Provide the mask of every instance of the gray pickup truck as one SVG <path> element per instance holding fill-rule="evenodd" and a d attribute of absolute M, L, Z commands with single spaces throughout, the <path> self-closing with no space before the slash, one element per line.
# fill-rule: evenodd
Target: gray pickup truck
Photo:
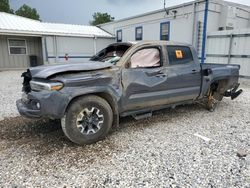
<path fill-rule="evenodd" d="M 160 41 L 147 41 L 149 42 L 129 43 L 117 43 L 110 45 L 95 55 L 88 61 L 80 63 L 70 63 L 36 67 L 30 68 L 21 75 L 24 77 L 23 86 L 23 98 L 17 101 L 17 107 L 21 115 L 32 118 L 36 118 L 47 117 L 53 119 L 60 119 L 64 133 L 70 140 L 78 144 L 91 144 L 104 138 L 113 126 L 119 124 L 119 117 L 132 116 L 136 119 L 139 119 L 151 116 L 153 111 L 169 107 L 173 108 L 178 105 L 189 104 L 197 101 L 203 103 L 211 111 L 213 111 L 217 102 L 222 100 L 223 97 L 230 97 L 234 99 L 241 94 L 242 90 L 237 91 L 240 65 L 204 64 L 200 64 L 196 52 L 192 46 L 180 43 Z"/>

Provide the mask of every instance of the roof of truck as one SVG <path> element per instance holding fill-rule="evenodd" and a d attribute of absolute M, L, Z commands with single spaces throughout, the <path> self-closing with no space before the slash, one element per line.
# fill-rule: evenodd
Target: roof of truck
<path fill-rule="evenodd" d="M 112 44 L 109 46 L 120 45 L 130 45 L 128 46 L 141 45 L 139 46 L 144 45 L 171 45 L 186 46 L 191 46 L 191 44 L 186 43 L 182 43 L 174 41 L 164 41 L 160 40 L 162 41 L 156 40 L 150 40 L 146 41 L 137 41 L 121 42 Z"/>

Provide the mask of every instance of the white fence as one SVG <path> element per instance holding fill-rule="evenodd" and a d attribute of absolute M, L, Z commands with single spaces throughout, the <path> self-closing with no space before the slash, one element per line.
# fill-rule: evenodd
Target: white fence
<path fill-rule="evenodd" d="M 250 78 L 250 29 L 243 29 L 241 30 L 235 30 L 219 31 L 208 34 L 207 41 L 207 43 L 206 62 L 209 63 L 234 64 L 238 64 L 241 65 L 240 75 L 246 77 Z"/>

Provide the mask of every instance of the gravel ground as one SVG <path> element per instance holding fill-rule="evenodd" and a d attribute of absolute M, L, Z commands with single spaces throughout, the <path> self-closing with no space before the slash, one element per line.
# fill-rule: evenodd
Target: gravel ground
<path fill-rule="evenodd" d="M 22 82 L 13 76 L 20 75 L 20 72 L 8 72 L 12 74 L 0 72 L 1 77 L 9 78 L 7 89 L 1 85 L 0 90 L 2 99 L 0 109 L 0 117 L 10 116 L 0 122 L 0 186 L 55 187 L 79 187 L 202 187 L 250 187 L 250 86 L 243 86 L 244 92 L 240 97 L 233 101 L 225 99 L 220 103 L 216 111 L 212 113 L 207 111 L 199 105 L 189 105 L 156 112 L 152 118 L 138 121 L 128 118 L 121 119 L 120 128 L 109 135 L 107 139 L 96 144 L 85 146 L 77 146 L 68 141 L 64 136 L 59 122 L 47 120 L 30 120 L 20 117 L 13 117 L 17 115 L 14 103 L 7 103 L 8 100 L 15 101 L 20 94 L 20 86 L 13 89 L 12 85 Z M 195 132 L 212 140 L 207 142 L 200 138 L 194 136 Z"/>
<path fill-rule="evenodd" d="M 21 73 L 25 71 L 3 71 L 1 72 L 0 73 L 1 82 L 0 87 L 0 95 L 1 99 L 0 106 L 0 120 L 2 120 L 6 117 L 14 117 L 19 115 L 15 105 L 15 101 L 19 98 L 20 98 L 22 93 L 21 91 L 22 85 Z"/>

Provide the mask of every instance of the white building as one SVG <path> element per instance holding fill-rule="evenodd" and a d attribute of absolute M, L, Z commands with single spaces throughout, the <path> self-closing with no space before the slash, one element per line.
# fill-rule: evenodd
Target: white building
<path fill-rule="evenodd" d="M 115 41 L 113 36 L 110 34 L 97 27 L 91 26 L 75 25 L 65 24 L 45 23 L 14 15 L 0 12 L 0 70 L 25 68 L 32 66 L 61 62 L 81 61 L 89 58 L 98 51 Z"/>
<path fill-rule="evenodd" d="M 198 0 L 167 8 L 147 13 L 104 24 L 98 26 L 116 36 L 118 42 L 124 41 L 145 40 L 170 40 L 180 42 L 185 42 L 193 45 L 197 50 L 201 59 L 202 57 L 205 62 L 205 57 L 206 37 L 211 32 L 222 30 L 227 30 L 247 28 L 250 27 L 250 7 L 244 5 L 218 0 Z"/>
<path fill-rule="evenodd" d="M 240 75 L 245 77 L 246 78 L 250 78 L 250 28 L 245 29 L 226 30 L 222 31 L 216 31 L 209 33 L 207 40 L 206 61 L 207 62 L 211 63 L 232 64 L 239 64 L 241 67 L 240 71 Z"/>

